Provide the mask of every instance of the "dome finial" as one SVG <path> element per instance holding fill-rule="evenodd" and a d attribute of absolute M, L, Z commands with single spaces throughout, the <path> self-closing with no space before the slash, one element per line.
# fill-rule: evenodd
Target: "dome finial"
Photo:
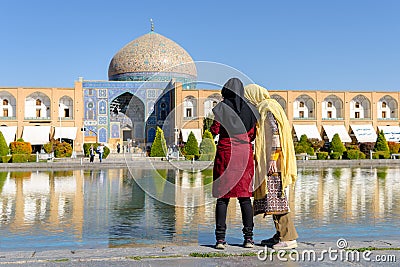
<path fill-rule="evenodd" d="M 151 31 L 154 32 L 154 26 L 153 19 L 150 19 L 151 25 Z"/>

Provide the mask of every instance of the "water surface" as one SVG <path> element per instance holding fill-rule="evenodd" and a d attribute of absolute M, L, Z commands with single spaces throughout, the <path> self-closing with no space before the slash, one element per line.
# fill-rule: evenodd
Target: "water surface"
<path fill-rule="evenodd" d="M 194 172 L 167 170 L 133 170 L 134 180 L 127 169 L 107 169 L 101 170 L 48 171 L 24 172 L 0 172 L 0 250 L 29 250 L 95 248 L 142 246 L 153 244 L 202 244 L 209 245 L 214 243 L 214 210 L 215 200 L 211 195 L 212 171 Z M 290 202 L 293 219 L 300 236 L 299 241 L 336 241 L 339 237 L 349 240 L 398 240 L 400 223 L 400 168 L 299 168 L 299 177 L 295 188 L 291 193 Z M 242 243 L 240 208 L 237 199 L 232 199 L 229 206 L 227 222 L 228 227 L 227 238 L 228 243 Z M 255 241 L 274 235 L 274 229 L 271 217 L 258 216 L 255 220 Z"/>

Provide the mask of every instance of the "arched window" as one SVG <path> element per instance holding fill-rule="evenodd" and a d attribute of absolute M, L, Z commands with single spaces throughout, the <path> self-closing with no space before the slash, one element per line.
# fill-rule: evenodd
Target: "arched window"
<path fill-rule="evenodd" d="M 294 119 L 299 118 L 305 118 L 314 119 L 315 102 L 314 101 L 309 95 L 303 94 L 296 98 L 294 102 L 293 103 L 293 117 Z"/>
<path fill-rule="evenodd" d="M 365 96 L 360 94 L 353 98 L 350 102 L 350 118 L 353 119 L 363 119 L 367 118 L 367 119 L 371 118 L 371 105 L 369 99 Z"/>
<path fill-rule="evenodd" d="M 16 109 L 16 100 L 13 95 L 12 96 L 9 92 L 3 91 L 1 91 L 0 94 L 0 117 L 14 117 L 16 113 L 15 111 Z"/>
<path fill-rule="evenodd" d="M 186 118 L 190 118 L 195 117 L 197 116 L 196 111 L 196 100 L 193 96 L 189 96 L 184 99 L 184 111 L 183 117 Z"/>
<path fill-rule="evenodd" d="M 43 118 L 50 119 L 51 103 L 50 98 L 45 94 L 41 92 L 34 92 L 26 97 L 25 100 L 24 114 L 26 119 Z"/>
<path fill-rule="evenodd" d="M 394 119 L 398 117 L 398 105 L 396 99 L 389 95 L 386 95 L 380 99 L 377 106 L 377 118 L 380 119 Z"/>
<path fill-rule="evenodd" d="M 321 104 L 322 112 L 322 119 L 342 119 L 343 109 L 343 102 L 338 96 L 334 95 L 328 95 Z"/>
<path fill-rule="evenodd" d="M 272 97 L 271 98 L 276 100 L 282 107 L 285 111 L 286 113 L 286 102 L 284 98 L 279 95 L 275 94 L 274 94 L 270 96 Z"/>
<path fill-rule="evenodd" d="M 59 117 L 64 118 L 72 118 L 73 116 L 73 101 L 71 97 L 67 96 L 63 96 L 59 101 Z"/>

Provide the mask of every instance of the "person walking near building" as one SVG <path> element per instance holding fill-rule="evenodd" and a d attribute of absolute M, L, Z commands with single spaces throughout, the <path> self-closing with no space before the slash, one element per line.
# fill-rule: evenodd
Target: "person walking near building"
<path fill-rule="evenodd" d="M 225 237 L 226 233 L 226 221 L 227 209 L 230 198 L 237 197 L 241 206 L 244 239 L 243 246 L 249 248 L 254 247 L 253 234 L 253 211 L 250 197 L 252 196 L 252 180 L 254 172 L 253 152 L 251 143 L 255 136 L 255 126 L 258 116 L 258 111 L 249 103 L 244 98 L 244 88 L 242 82 L 236 78 L 231 78 L 226 82 L 221 91 L 224 100 L 212 108 L 215 118 L 211 127 L 211 132 L 215 135 L 219 134 L 219 139 L 215 158 L 213 172 L 213 186 L 212 190 L 213 196 L 217 198 L 215 214 L 216 220 L 215 236 L 217 241 L 215 247 L 217 249 L 224 249 L 226 245 Z"/>
<path fill-rule="evenodd" d="M 116 148 L 117 148 L 117 152 L 119 155 L 120 151 L 121 146 L 119 142 L 118 141 Z"/>
<path fill-rule="evenodd" d="M 97 149 L 97 151 L 99 155 L 99 159 L 100 163 L 102 162 L 104 151 L 104 146 L 101 142 Z"/>
<path fill-rule="evenodd" d="M 276 230 L 276 232 L 272 238 L 262 240 L 261 245 L 271 246 L 275 249 L 289 249 L 296 248 L 298 235 L 289 211 L 288 201 L 289 185 L 294 185 L 297 178 L 297 171 L 296 160 L 290 125 L 286 115 L 280 104 L 275 100 L 270 98 L 268 91 L 264 88 L 255 84 L 245 86 L 245 96 L 250 102 L 256 106 L 260 114 L 260 118 L 256 127 L 255 150 L 256 171 L 254 185 L 255 190 L 253 207 L 255 216 L 256 214 L 272 215 Z"/>
<path fill-rule="evenodd" d="M 92 144 L 89 149 L 89 155 L 91 164 L 92 163 L 94 162 L 95 152 L 95 150 Z"/>

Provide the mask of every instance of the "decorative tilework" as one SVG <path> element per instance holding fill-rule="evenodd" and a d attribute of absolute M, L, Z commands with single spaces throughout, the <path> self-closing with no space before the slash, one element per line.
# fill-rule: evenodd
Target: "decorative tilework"
<path fill-rule="evenodd" d="M 122 82 L 124 81 L 105 81 L 107 82 L 99 81 L 85 81 L 82 85 L 84 90 L 87 89 L 109 89 L 113 88 L 128 89 L 137 89 L 141 88 L 152 89 L 166 88 L 168 86 L 169 82 L 156 82 L 158 81 L 146 82 L 128 81 Z"/>
<path fill-rule="evenodd" d="M 100 128 L 98 134 L 98 141 L 101 143 L 106 143 L 107 141 L 107 132 L 106 128 Z"/>
<path fill-rule="evenodd" d="M 106 98 L 107 96 L 107 90 L 105 89 L 99 89 L 98 92 L 98 97 L 101 98 Z"/>
<path fill-rule="evenodd" d="M 110 122 L 111 130 L 111 138 L 120 138 L 120 123 L 118 122 L 112 122 L 111 124 Z"/>
<path fill-rule="evenodd" d="M 129 73 L 150 72 L 172 72 L 184 74 L 192 76 L 196 79 L 197 73 L 196 67 L 193 60 L 187 52 L 175 42 L 161 35 L 154 32 L 150 32 L 132 41 L 122 48 L 113 58 L 110 63 L 108 73 L 110 81 L 115 79 L 117 75 Z"/>
<path fill-rule="evenodd" d="M 98 120 L 98 124 L 101 125 L 107 125 L 108 119 L 108 117 L 104 116 L 99 116 Z"/>
<path fill-rule="evenodd" d="M 101 114 L 107 114 L 107 102 L 105 100 L 101 100 L 100 102 L 99 100 L 99 108 L 98 113 Z"/>
<path fill-rule="evenodd" d="M 152 116 L 150 116 L 147 121 L 147 124 L 150 125 L 156 125 L 156 117 Z"/>
<path fill-rule="evenodd" d="M 156 98 L 156 90 L 150 89 L 148 89 L 147 92 L 147 98 Z"/>
<path fill-rule="evenodd" d="M 153 142 L 155 137 L 156 132 L 155 128 L 149 128 L 147 131 L 148 142 Z"/>

